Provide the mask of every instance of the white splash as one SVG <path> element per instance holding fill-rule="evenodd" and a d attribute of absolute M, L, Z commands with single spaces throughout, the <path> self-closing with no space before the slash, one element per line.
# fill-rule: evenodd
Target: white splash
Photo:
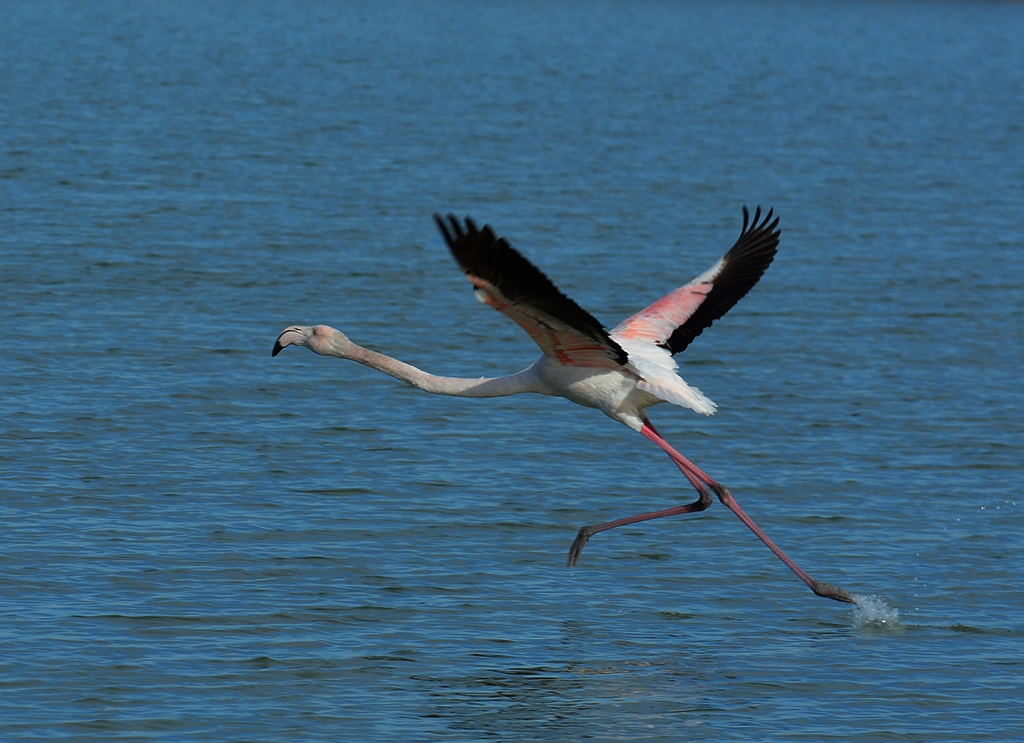
<path fill-rule="evenodd" d="M 853 610 L 854 623 L 856 627 L 874 627 L 897 628 L 902 626 L 899 620 L 899 610 L 888 606 L 879 596 L 869 596 L 855 595 L 856 603 Z"/>

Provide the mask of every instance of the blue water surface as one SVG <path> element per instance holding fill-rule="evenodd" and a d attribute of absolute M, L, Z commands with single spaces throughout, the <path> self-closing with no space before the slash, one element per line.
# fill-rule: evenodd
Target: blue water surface
<path fill-rule="evenodd" d="M 1024 537 L 1024 5 L 1009 3 L 526 2 L 77 3 L 5 2 L 0 30 L 0 390 L 0 737 L 6 740 L 391 741 L 1005 741 L 1024 730 Z M 664 405 L 651 414 L 666 438 L 730 488 L 750 515 L 811 574 L 863 597 L 858 609 L 814 597 L 725 507 L 596 535 L 573 570 L 564 557 L 579 526 L 687 501 L 694 493 L 657 447 L 598 413 L 549 397 L 467 400 L 429 396 L 364 367 L 291 349 L 271 360 L 273 338 L 288 324 L 331 323 L 361 343 L 439 374 L 507 375 L 531 363 L 538 350 L 516 325 L 476 301 L 429 219 L 448 209 L 492 224 L 609 327 L 705 269 L 736 240 L 743 205 L 773 207 L 783 220 L 779 256 L 758 287 L 680 357 L 683 376 L 721 406 L 713 419 Z"/>

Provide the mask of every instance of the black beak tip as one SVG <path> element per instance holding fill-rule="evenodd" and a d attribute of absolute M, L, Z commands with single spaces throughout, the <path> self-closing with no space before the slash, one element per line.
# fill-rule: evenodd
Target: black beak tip
<path fill-rule="evenodd" d="M 283 347 L 279 342 L 275 342 L 272 351 L 272 357 L 276 357 L 281 351 Z"/>

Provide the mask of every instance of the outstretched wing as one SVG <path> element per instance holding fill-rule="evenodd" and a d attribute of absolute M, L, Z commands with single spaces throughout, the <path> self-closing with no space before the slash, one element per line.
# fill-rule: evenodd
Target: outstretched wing
<path fill-rule="evenodd" d="M 779 242 L 778 217 L 772 221 L 773 211 L 769 211 L 759 225 L 761 210 L 758 206 L 751 224 L 747 208 L 743 207 L 744 219 L 740 237 L 732 248 L 709 269 L 684 286 L 677 289 L 622 322 L 611 331 L 610 336 L 626 345 L 631 341 L 657 345 L 674 355 L 681 352 L 714 321 L 721 317 L 756 284 L 773 260 Z"/>
<path fill-rule="evenodd" d="M 464 225 L 451 213 L 446 219 L 435 213 L 434 219 L 452 254 L 474 287 L 477 298 L 504 313 L 522 327 L 540 347 L 547 357 L 564 365 L 619 368 L 627 362 L 627 355 L 595 318 L 558 290 L 542 272 L 521 255 L 503 238 L 498 238 L 487 224 L 480 230 L 468 216 Z"/>

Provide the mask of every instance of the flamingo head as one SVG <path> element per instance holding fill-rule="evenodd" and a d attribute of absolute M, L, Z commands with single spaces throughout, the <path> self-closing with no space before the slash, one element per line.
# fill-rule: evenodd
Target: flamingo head
<path fill-rule="evenodd" d="M 324 325 L 310 326 L 293 326 L 284 330 L 276 340 L 272 350 L 272 356 L 276 356 L 286 347 L 291 345 L 308 347 L 317 354 L 345 357 L 353 344 L 343 333 L 331 327 Z"/>

